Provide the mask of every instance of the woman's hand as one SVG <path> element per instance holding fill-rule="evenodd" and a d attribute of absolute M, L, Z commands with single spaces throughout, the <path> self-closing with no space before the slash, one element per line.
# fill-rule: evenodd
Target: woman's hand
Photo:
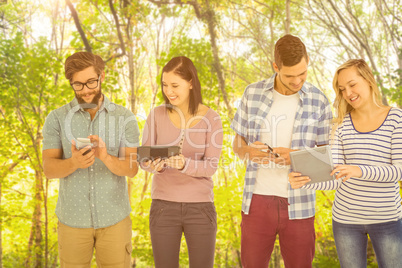
<path fill-rule="evenodd" d="M 312 180 L 307 176 L 302 176 L 302 174 L 300 173 L 295 172 L 291 172 L 290 174 L 289 172 L 289 181 L 291 185 L 292 189 L 296 189 L 300 188 Z"/>
<path fill-rule="evenodd" d="M 148 168 L 152 168 L 150 169 L 155 172 L 159 172 L 163 170 L 166 166 L 165 160 L 163 160 L 159 158 L 158 158 L 153 161 L 151 161 L 149 160 L 143 163 L 144 167 Z"/>
<path fill-rule="evenodd" d="M 362 172 L 360 168 L 358 166 L 350 165 L 339 165 L 334 167 L 336 168 L 331 172 L 331 176 L 338 172 L 337 176 L 336 174 L 336 179 L 338 179 L 343 178 L 343 182 L 344 182 L 350 178 L 353 177 L 358 178 L 362 176 Z"/>
<path fill-rule="evenodd" d="M 185 164 L 185 157 L 181 154 L 178 155 L 169 157 L 165 162 L 167 166 L 178 169 L 178 170 L 182 170 L 184 168 Z"/>

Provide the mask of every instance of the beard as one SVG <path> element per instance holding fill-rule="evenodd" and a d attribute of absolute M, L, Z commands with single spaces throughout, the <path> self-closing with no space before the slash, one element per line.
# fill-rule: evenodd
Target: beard
<path fill-rule="evenodd" d="M 99 103 L 99 101 L 102 96 L 101 83 L 99 86 L 99 91 L 97 92 L 93 92 L 94 96 L 91 102 L 89 103 L 85 102 L 85 100 L 75 92 L 75 96 L 80 106 L 84 109 L 93 109 L 97 107 Z"/>
<path fill-rule="evenodd" d="M 285 84 L 282 80 L 280 75 L 278 75 L 280 81 L 284 87 L 293 93 L 296 93 L 300 90 L 302 86 L 301 85 L 299 89 L 297 89 L 291 88 L 291 87 Z M 305 81 L 303 81 L 302 85 L 303 85 Z"/>

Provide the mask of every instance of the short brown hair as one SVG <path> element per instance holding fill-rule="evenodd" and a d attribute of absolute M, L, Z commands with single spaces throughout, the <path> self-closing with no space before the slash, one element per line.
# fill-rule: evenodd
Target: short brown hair
<path fill-rule="evenodd" d="M 197 73 L 197 71 L 192 61 L 188 58 L 184 56 L 173 57 L 162 69 L 161 81 L 162 93 L 166 104 L 171 104 L 168 98 L 163 91 L 163 72 L 172 72 L 178 75 L 183 79 L 189 82 L 191 81 L 192 87 L 190 91 L 189 110 L 189 114 L 195 115 L 197 112 L 199 104 L 202 104 L 201 85 Z M 172 109 L 168 105 L 168 109 L 170 110 Z"/>
<path fill-rule="evenodd" d="M 74 74 L 83 70 L 89 67 L 93 66 L 95 70 L 95 72 L 99 75 L 103 72 L 105 65 L 105 63 L 101 57 L 97 55 L 93 54 L 89 52 L 77 52 L 67 58 L 65 62 L 65 76 L 71 83 L 71 80 Z"/>
<path fill-rule="evenodd" d="M 287 66 L 290 67 L 300 63 L 303 57 L 308 61 L 308 57 L 305 45 L 301 40 L 301 39 L 293 35 L 287 34 L 278 40 L 275 45 L 275 53 L 274 51 L 275 62 L 279 69 L 283 66 Z"/>

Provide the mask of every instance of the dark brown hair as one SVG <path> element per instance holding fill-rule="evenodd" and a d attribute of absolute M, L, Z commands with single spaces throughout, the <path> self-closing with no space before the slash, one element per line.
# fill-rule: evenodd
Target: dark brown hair
<path fill-rule="evenodd" d="M 305 45 L 298 37 L 288 34 L 278 40 L 275 45 L 275 53 L 274 51 L 275 62 L 279 69 L 283 66 L 291 67 L 299 63 L 304 56 L 307 62 L 308 57 Z"/>
<path fill-rule="evenodd" d="M 67 58 L 65 62 L 65 77 L 71 82 L 72 78 L 74 74 L 83 70 L 89 67 L 93 66 L 95 70 L 95 72 L 99 75 L 102 73 L 105 67 L 105 63 L 101 57 L 97 55 L 93 54 L 89 52 L 77 52 Z"/>
<path fill-rule="evenodd" d="M 189 113 L 193 115 L 197 113 L 199 104 L 202 104 L 201 86 L 198 78 L 197 71 L 192 61 L 188 58 L 184 56 L 173 57 L 162 69 L 161 82 L 162 93 L 166 104 L 171 104 L 168 98 L 163 91 L 163 72 L 172 72 L 178 75 L 183 79 L 189 82 L 191 81 L 192 87 L 190 91 L 189 108 Z M 172 108 L 168 106 L 168 108 L 171 112 Z"/>

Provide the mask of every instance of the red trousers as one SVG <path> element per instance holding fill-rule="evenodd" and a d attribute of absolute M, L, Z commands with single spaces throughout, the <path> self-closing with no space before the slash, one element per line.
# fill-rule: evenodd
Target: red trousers
<path fill-rule="evenodd" d="M 241 260 L 244 268 L 267 268 L 271 257 L 277 235 L 279 235 L 279 239 L 281 254 L 284 261 L 285 267 L 294 268 L 311 268 L 315 250 L 315 240 L 314 217 L 305 219 L 289 220 L 288 213 L 288 203 L 286 198 L 280 197 L 253 194 L 249 215 L 242 213 L 241 234 Z"/>

